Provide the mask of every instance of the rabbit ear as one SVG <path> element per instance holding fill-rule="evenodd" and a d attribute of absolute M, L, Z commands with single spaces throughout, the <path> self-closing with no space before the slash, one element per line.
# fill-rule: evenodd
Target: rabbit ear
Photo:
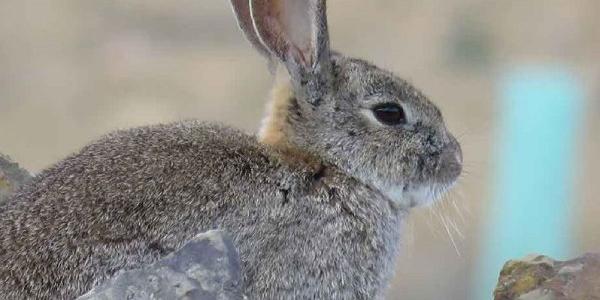
<path fill-rule="evenodd" d="M 261 41 L 255 30 L 253 21 L 251 16 L 250 5 L 250 0 L 230 0 L 231 4 L 237 20 L 239 26 L 242 30 L 246 37 L 257 50 L 261 54 L 269 59 L 273 58 L 272 57 L 270 52 Z"/>
<path fill-rule="evenodd" d="M 250 0 L 250 10 L 256 32 L 261 41 L 271 53 L 285 64 L 296 88 L 315 95 L 304 95 L 310 98 L 319 98 L 318 91 L 323 91 L 323 84 L 327 84 L 330 70 L 330 56 L 326 14 L 326 7 L 325 0 Z"/>

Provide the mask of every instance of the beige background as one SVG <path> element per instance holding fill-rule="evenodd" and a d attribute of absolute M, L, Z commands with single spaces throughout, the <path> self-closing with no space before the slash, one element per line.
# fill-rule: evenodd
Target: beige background
<path fill-rule="evenodd" d="M 441 107 L 448 123 L 463 144 L 466 171 L 458 187 L 434 209 L 420 209 L 412 216 L 389 299 L 466 299 L 471 288 L 470 280 L 477 276 L 474 265 L 477 260 L 481 230 L 490 197 L 489 185 L 496 163 L 490 159 L 495 143 L 498 93 L 496 84 L 506 70 L 520 64 L 563 64 L 581 79 L 587 98 L 578 144 L 577 192 L 572 198 L 578 222 L 575 226 L 578 252 L 600 251 L 600 201 L 599 195 L 600 140 L 600 1 L 594 0 L 371 0 L 330 0 L 329 19 L 333 47 L 347 54 L 366 58 L 397 73 L 417 85 Z M 261 58 L 253 52 L 238 30 L 226 0 L 0 0 L 0 151 L 11 156 L 31 171 L 39 171 L 105 133 L 118 128 L 190 118 L 221 121 L 255 133 L 262 114 L 271 79 Z"/>

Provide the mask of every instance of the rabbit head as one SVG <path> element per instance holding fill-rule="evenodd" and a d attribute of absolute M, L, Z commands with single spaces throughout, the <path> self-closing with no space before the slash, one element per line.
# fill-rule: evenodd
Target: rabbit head
<path fill-rule="evenodd" d="M 273 63 L 283 65 L 286 75 L 285 83 L 277 85 L 269 114 L 261 131 L 261 138 L 264 143 L 298 150 L 337 166 L 346 173 L 386 195 L 394 203 L 403 207 L 410 207 L 429 203 L 436 199 L 455 182 L 462 170 L 462 154 L 459 144 L 446 128 L 440 110 L 418 90 L 402 79 L 363 60 L 347 57 L 329 50 L 325 0 L 231 0 L 240 26 L 248 39 L 256 49 Z"/>

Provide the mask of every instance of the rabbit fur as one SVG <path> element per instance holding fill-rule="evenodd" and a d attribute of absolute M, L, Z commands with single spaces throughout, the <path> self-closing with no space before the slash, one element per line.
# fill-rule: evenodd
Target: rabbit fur
<path fill-rule="evenodd" d="M 329 50 L 325 0 L 231 0 L 240 26 L 256 49 L 284 72 L 274 90 L 269 111 L 258 138 L 225 126 L 192 121 L 122 130 L 107 135 L 40 173 L 16 194 L 0 214 L 0 299 L 74 299 L 120 271 L 139 267 L 157 261 L 199 233 L 214 228 L 223 229 L 230 234 L 241 256 L 245 295 L 250 299 L 383 299 L 401 239 L 402 224 L 410 208 L 434 201 L 453 185 L 461 171 L 462 157 L 459 144 L 446 128 L 440 112 L 423 94 L 402 79 L 363 60 L 347 57 Z M 372 107 L 381 103 L 395 103 L 402 106 L 407 122 L 396 126 L 383 125 L 373 114 Z"/>

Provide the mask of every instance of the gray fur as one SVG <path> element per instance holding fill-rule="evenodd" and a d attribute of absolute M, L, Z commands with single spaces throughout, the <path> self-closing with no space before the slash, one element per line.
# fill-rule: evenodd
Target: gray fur
<path fill-rule="evenodd" d="M 93 143 L 38 175 L 12 199 L 13 205 L 0 214 L 0 299 L 72 299 L 84 293 L 121 270 L 131 269 L 155 262 L 201 232 L 217 228 L 230 233 L 241 256 L 245 294 L 252 299 L 381 299 L 392 273 L 404 219 L 410 207 L 432 201 L 453 184 L 460 173 L 462 160 L 458 144 L 445 127 L 439 110 L 419 92 L 401 79 L 366 62 L 332 53 L 330 59 L 302 69 L 300 77 L 292 77 L 293 95 L 289 100 L 282 130 L 286 137 L 283 145 L 266 145 L 235 129 L 193 121 L 137 128 L 113 133 Z M 380 101 L 400 103 L 407 112 L 408 124 L 396 127 L 384 126 L 372 118 L 369 108 Z M 310 7 L 325 10 L 324 1 Z M 327 84 L 312 84 L 317 79 Z M 330 65 L 321 69 L 323 62 Z"/>

